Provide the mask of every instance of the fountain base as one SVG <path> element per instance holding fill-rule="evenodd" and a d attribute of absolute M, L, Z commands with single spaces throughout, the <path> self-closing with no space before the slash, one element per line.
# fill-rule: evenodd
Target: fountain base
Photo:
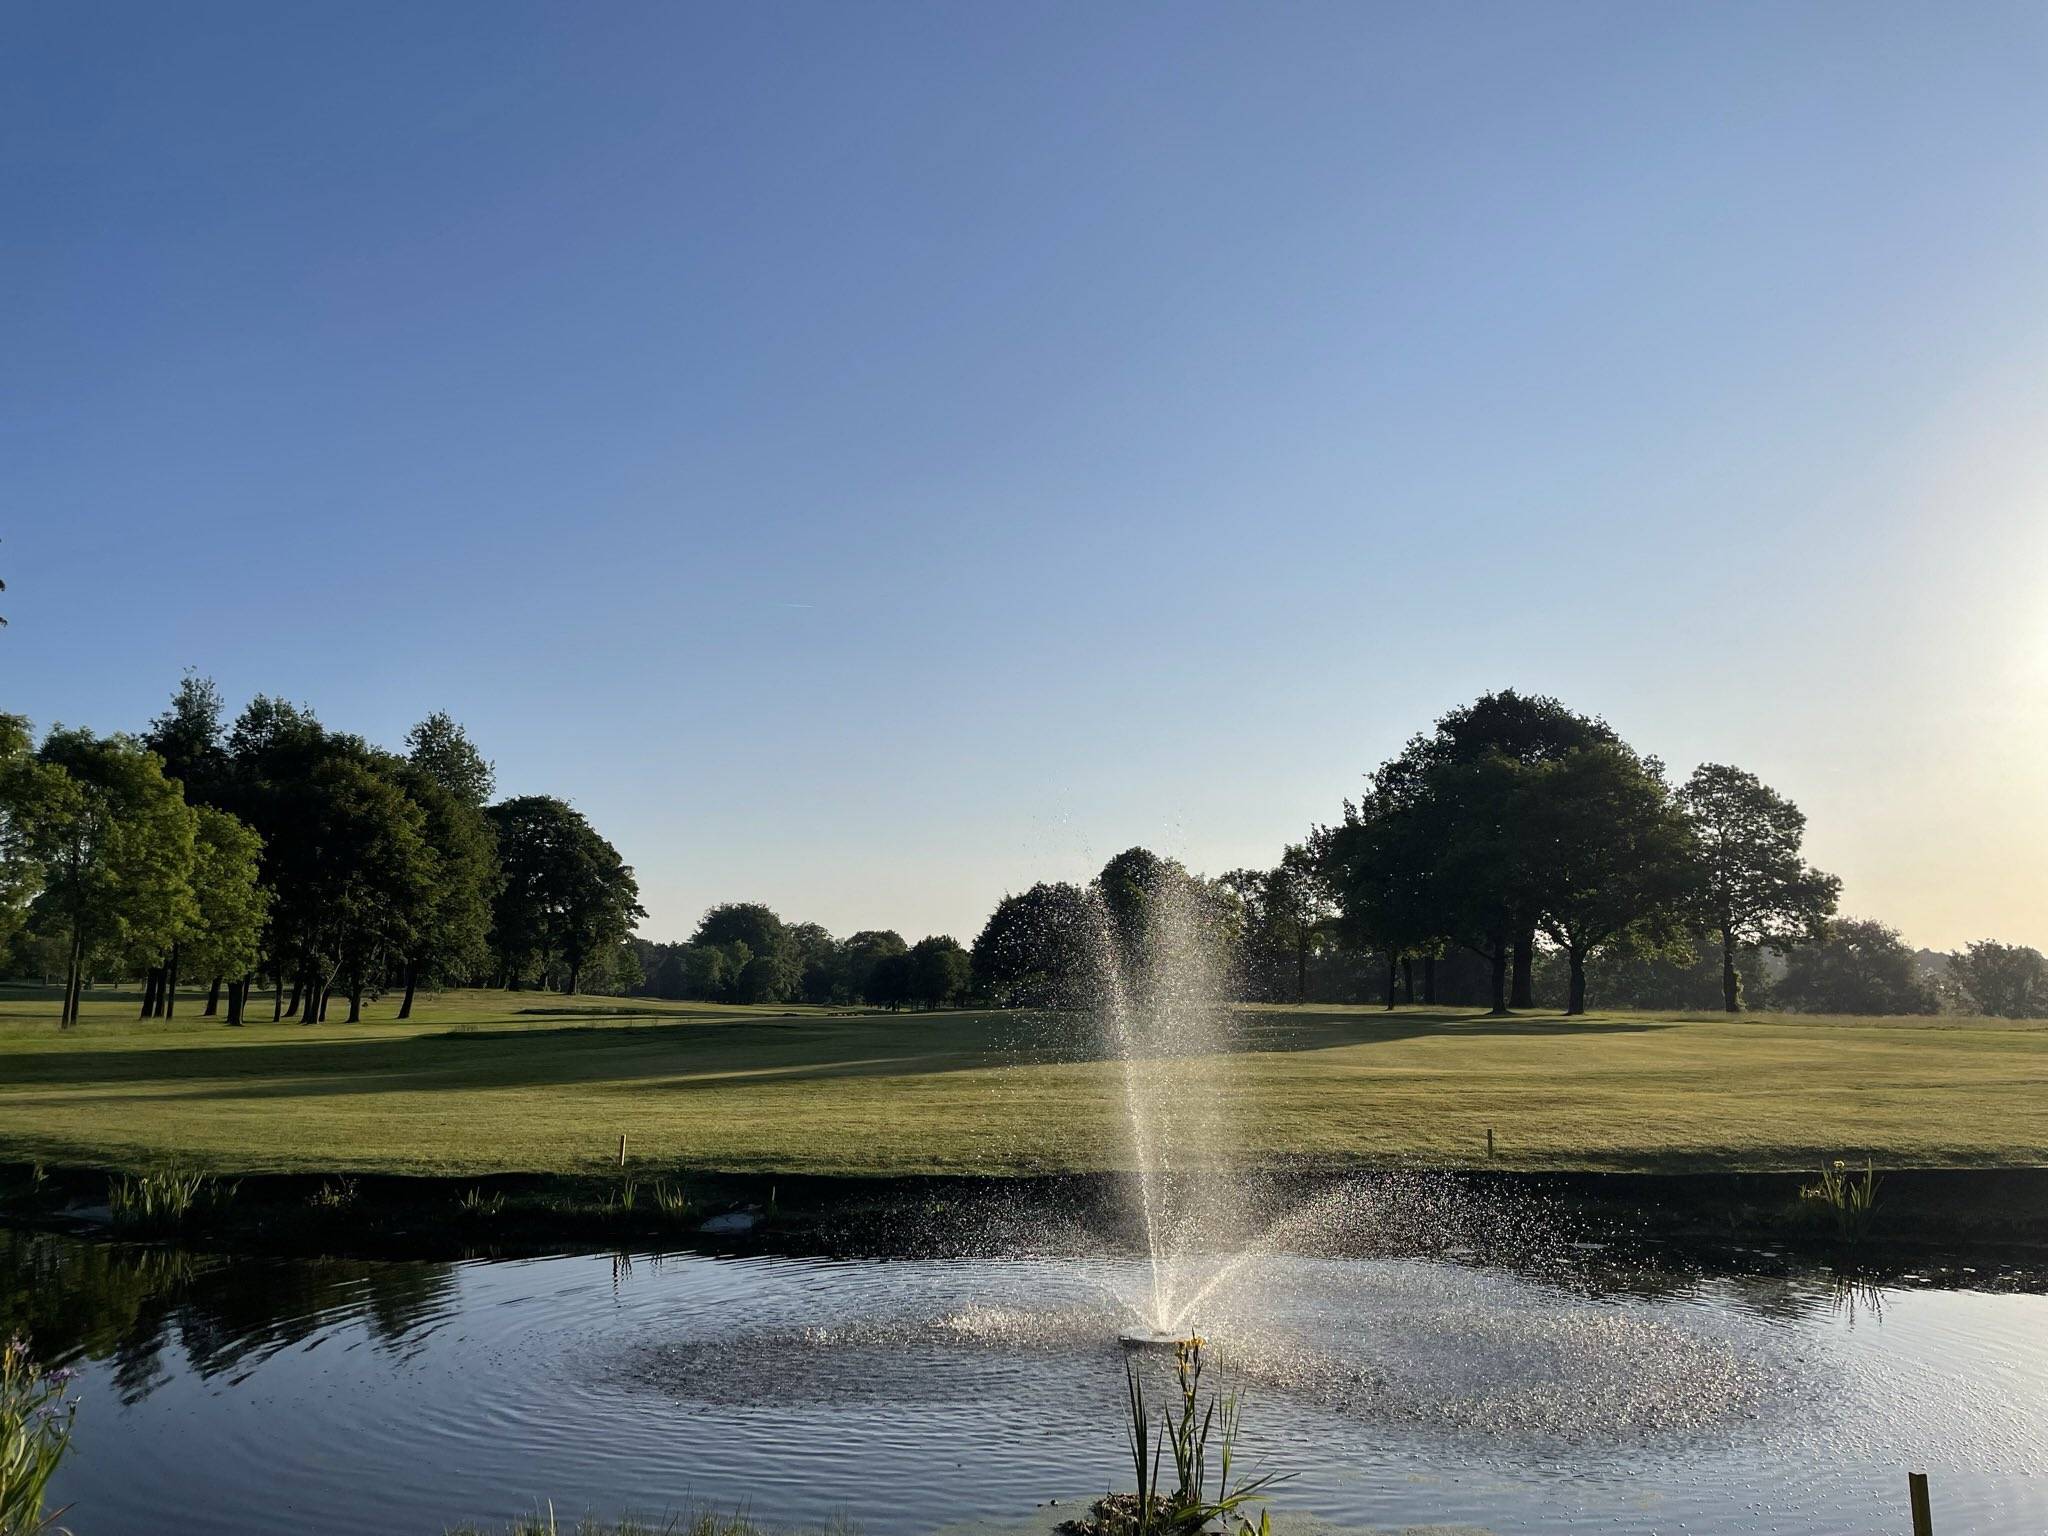
<path fill-rule="evenodd" d="M 1119 1333 L 1119 1341 L 1126 1349 L 1172 1349 L 1186 1342 L 1189 1336 L 1186 1331 L 1142 1326 L 1134 1326 Z"/>

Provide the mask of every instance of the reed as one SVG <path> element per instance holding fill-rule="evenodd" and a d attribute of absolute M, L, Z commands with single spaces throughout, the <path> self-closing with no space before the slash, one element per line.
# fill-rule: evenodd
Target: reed
<path fill-rule="evenodd" d="M 64 1511 L 46 1509 L 47 1485 L 69 1449 L 77 1405 L 65 1392 L 66 1374 L 42 1371 L 24 1339 L 15 1338 L 0 1346 L 0 1536 L 33 1536 L 61 1530 L 55 1523 Z"/>
<path fill-rule="evenodd" d="M 1801 1198 L 1820 1204 L 1833 1216 L 1839 1238 L 1853 1244 L 1869 1234 L 1878 1206 L 1877 1194 L 1881 1183 L 1868 1157 L 1860 1181 L 1845 1160 L 1837 1159 L 1820 1170 L 1818 1182 L 1801 1188 Z"/>
<path fill-rule="evenodd" d="M 223 1186 L 207 1175 L 168 1168 L 113 1178 L 109 1184 L 109 1214 L 114 1225 L 139 1233 L 161 1233 L 177 1230 L 210 1208 L 217 1207 L 232 1197 L 233 1186 Z"/>

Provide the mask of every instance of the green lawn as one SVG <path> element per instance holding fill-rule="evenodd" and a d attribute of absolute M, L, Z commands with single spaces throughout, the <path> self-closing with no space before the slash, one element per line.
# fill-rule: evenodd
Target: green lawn
<path fill-rule="evenodd" d="M 1122 1164 L 1116 1067 L 1101 1058 L 1083 1020 L 1047 1024 L 1004 1013 L 856 1014 L 470 992 L 423 999 L 415 1022 L 393 1023 L 388 1000 L 360 1025 L 257 1024 L 231 1031 L 183 998 L 174 1024 L 136 1022 L 133 995 L 92 997 L 80 1028 L 59 1034 L 54 995 L 0 988 L 0 1159 L 130 1167 L 167 1161 L 234 1172 L 343 1170 L 424 1173 L 597 1170 L 614 1162 L 621 1132 L 636 1163 L 720 1170 L 875 1174 L 1094 1170 Z M 1893 1165 L 2010 1165 L 2048 1162 L 2048 1024 L 1608 1014 L 1573 1022 L 1542 1014 L 1500 1021 L 1453 1010 L 1317 1007 L 1243 1011 L 1246 1050 L 1227 1077 L 1238 1146 L 1261 1158 L 1301 1153 L 1326 1164 L 1477 1164 L 1492 1125 L 1504 1167 L 1626 1169 L 1807 1167 L 1836 1154 Z"/>

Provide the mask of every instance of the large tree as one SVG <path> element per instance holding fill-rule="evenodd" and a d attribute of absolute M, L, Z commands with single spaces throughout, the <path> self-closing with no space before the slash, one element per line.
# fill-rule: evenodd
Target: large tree
<path fill-rule="evenodd" d="M 842 959 L 849 997 L 872 1003 L 881 1001 L 874 984 L 877 968 L 887 958 L 907 954 L 909 948 L 902 936 L 893 930 L 862 930 L 852 935 L 843 946 Z"/>
<path fill-rule="evenodd" d="M 160 956 L 197 917 L 191 883 L 197 821 L 174 781 L 164 778 L 160 759 L 133 739 L 58 728 L 42 742 L 24 853 L 36 868 L 40 889 L 30 910 L 37 928 L 62 942 L 67 956 L 62 1025 L 76 1022 L 83 973 L 96 960 Z"/>
<path fill-rule="evenodd" d="M 1939 1012 L 1940 998 L 1932 979 L 1925 973 L 1914 950 L 1903 942 L 1896 930 L 1878 921 L 1835 918 L 1818 941 L 1795 948 L 1787 958 L 1784 976 L 1770 987 L 1770 1003 L 1802 1011 L 1864 1015 L 1915 1015 Z"/>
<path fill-rule="evenodd" d="M 314 770 L 306 797 L 312 821 L 307 830 L 317 873 L 307 891 L 302 938 L 315 980 L 305 999 L 304 1019 L 310 1023 L 323 1016 L 324 1001 L 333 976 L 340 975 L 347 987 L 350 1023 L 359 1021 L 364 988 L 416 949 L 440 883 L 440 864 L 426 836 L 426 816 L 400 784 L 403 765 L 395 759 L 347 754 L 329 758 Z"/>
<path fill-rule="evenodd" d="M 258 962 L 270 897 L 260 882 L 261 838 L 232 815 L 205 805 L 195 810 L 197 818 L 192 880 L 196 914 L 181 942 L 194 975 L 228 980 L 228 1025 L 243 1024 L 247 978 Z"/>
<path fill-rule="evenodd" d="M 1474 768 L 1490 759 L 1502 759 L 1524 770 L 1553 762 L 1576 750 L 1619 742 L 1619 736 L 1604 720 L 1575 712 L 1555 698 L 1508 689 L 1488 694 L 1439 718 L 1431 735 L 1414 737 L 1403 752 L 1403 772 L 1427 774 L 1431 768 L 1457 767 Z M 1526 887 L 1509 893 L 1512 908 L 1508 916 L 1507 961 L 1510 968 L 1506 1005 L 1519 1008 L 1533 1005 L 1534 942 L 1542 903 L 1540 891 Z M 1512 843 L 1514 828 L 1500 829 L 1499 843 Z"/>
<path fill-rule="evenodd" d="M 794 994 L 801 979 L 802 957 L 783 920 L 763 903 L 733 902 L 716 905 L 705 912 L 691 941 L 698 945 L 722 946 L 734 943 L 744 944 L 749 952 L 748 966 L 760 962 L 752 980 L 745 985 L 754 995 L 745 1000 L 760 1002 L 782 1001 Z"/>
<path fill-rule="evenodd" d="M 1003 897 L 971 949 L 976 988 L 1009 1006 L 1075 1007 L 1095 1000 L 1100 984 L 1100 921 L 1087 893 L 1070 883 L 1039 883 L 1024 892 Z"/>
<path fill-rule="evenodd" d="M 397 1017 L 410 1018 L 421 977 L 432 981 L 465 980 L 481 973 L 488 965 L 492 907 L 501 880 L 495 835 L 484 812 L 413 758 L 399 772 L 399 785 L 422 812 L 422 834 L 436 861 L 436 880 L 403 959 L 403 996 Z"/>
<path fill-rule="evenodd" d="M 1805 817 L 1794 804 L 1747 771 L 1721 764 L 1702 764 L 1679 793 L 1679 804 L 1691 825 L 1697 848 L 1694 900 L 1699 919 L 1715 933 L 1722 952 L 1723 1006 L 1730 1014 L 1741 1010 L 1737 954 L 1743 950 L 1769 949 L 1782 952 L 1800 941 L 1819 937 L 1836 908 L 1841 881 L 1804 863 L 1802 852 Z"/>
<path fill-rule="evenodd" d="M 589 957 L 622 943 L 643 911 L 632 869 L 578 811 L 553 796 L 523 796 L 492 806 L 488 813 L 496 832 L 502 880 L 494 906 L 493 942 L 508 983 L 515 986 L 536 969 L 544 985 L 560 985 L 573 994 Z"/>
<path fill-rule="evenodd" d="M 927 1009 L 935 1009 L 956 1002 L 970 984 L 972 967 L 969 955 L 950 934 L 923 938 L 910 951 L 909 993 L 915 1000 Z"/>
<path fill-rule="evenodd" d="M 1665 953 L 1682 946 L 1682 917 L 1692 866 L 1691 830 L 1673 802 L 1658 762 L 1643 759 L 1620 743 L 1603 743 L 1573 750 L 1527 769 L 1523 793 L 1525 831 L 1538 867 L 1539 924 L 1565 956 L 1568 969 L 1567 1013 L 1578 1016 L 1586 1010 L 1586 968 L 1589 957 L 1625 944 Z"/>

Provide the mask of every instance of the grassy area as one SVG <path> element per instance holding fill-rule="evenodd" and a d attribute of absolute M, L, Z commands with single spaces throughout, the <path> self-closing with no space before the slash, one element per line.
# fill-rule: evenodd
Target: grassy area
<path fill-rule="evenodd" d="M 638 1167 L 872 1175 L 1086 1171 L 1123 1164 L 1116 1072 L 1081 1019 L 1048 1022 L 1005 1013 L 855 1014 L 473 992 L 423 998 L 416 1020 L 399 1025 L 387 1000 L 360 1025 L 257 1024 L 231 1031 L 184 999 L 175 1023 L 137 1022 L 133 994 L 91 996 L 80 1029 L 59 1035 L 54 995 L 0 988 L 0 1158 L 134 1168 L 171 1162 L 218 1171 L 589 1172 L 614 1164 L 621 1133 Z M 1228 1078 L 1240 1148 L 1260 1159 L 1301 1155 L 1329 1165 L 1482 1163 L 1486 1127 L 1497 1130 L 1500 1167 L 1552 1169 L 1810 1168 L 1823 1158 L 1872 1155 L 1882 1165 L 1991 1166 L 2048 1162 L 2048 1023 L 1603 1014 L 1576 1021 L 1532 1014 L 1505 1021 L 1451 1010 L 1318 1007 L 1243 1011 L 1247 1051 Z"/>

